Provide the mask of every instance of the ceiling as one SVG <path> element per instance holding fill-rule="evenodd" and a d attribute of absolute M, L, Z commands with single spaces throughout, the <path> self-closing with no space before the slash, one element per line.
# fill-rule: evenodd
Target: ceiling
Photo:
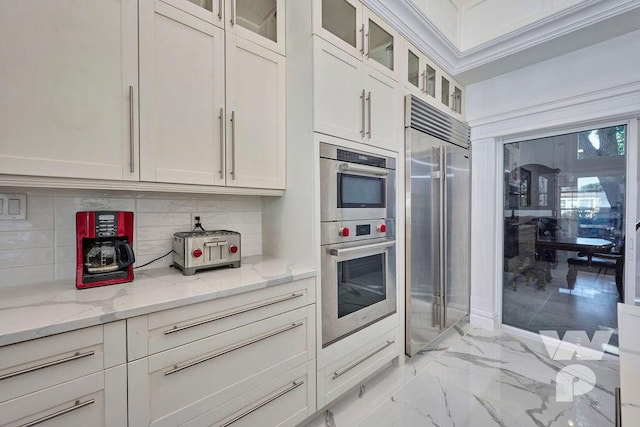
<path fill-rule="evenodd" d="M 492 3 L 486 15 L 476 17 L 474 31 L 483 30 L 482 25 L 496 26 L 495 11 L 508 13 L 508 5 L 514 0 L 362 0 L 371 8 L 392 24 L 402 35 L 431 57 L 448 73 L 464 84 L 470 84 L 487 79 L 613 38 L 640 29 L 640 0 L 537 0 L 545 4 L 550 1 L 555 4 L 551 14 L 542 14 L 532 21 L 520 20 L 518 26 L 513 26 L 503 33 L 498 32 L 478 43 L 466 43 L 469 48 L 461 49 L 460 36 L 475 23 L 470 20 L 470 15 L 465 18 L 464 12 L 479 3 Z M 430 19 L 425 12 L 437 5 L 428 1 L 448 2 L 458 10 L 457 31 L 442 31 L 443 25 Z M 519 13 L 518 9 L 511 8 L 513 13 Z M 501 18 L 508 19 L 508 15 Z"/>

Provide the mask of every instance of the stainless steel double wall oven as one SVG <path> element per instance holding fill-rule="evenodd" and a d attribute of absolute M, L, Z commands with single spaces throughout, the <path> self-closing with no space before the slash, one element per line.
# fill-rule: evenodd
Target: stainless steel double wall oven
<path fill-rule="evenodd" d="M 321 203 L 322 339 L 324 347 L 381 319 L 396 312 L 396 242 L 395 237 L 396 159 L 322 143 L 320 149 Z"/>

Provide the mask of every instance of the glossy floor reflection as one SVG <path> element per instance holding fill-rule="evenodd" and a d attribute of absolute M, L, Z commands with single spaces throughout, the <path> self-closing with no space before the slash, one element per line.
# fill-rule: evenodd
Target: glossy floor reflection
<path fill-rule="evenodd" d="M 457 334 L 449 337 L 437 347 L 409 359 L 404 366 L 389 368 L 358 392 L 347 397 L 309 425 L 330 427 L 451 426 L 462 427 L 507 426 L 577 426 L 614 426 L 614 389 L 619 385 L 618 358 L 604 354 L 602 360 L 587 361 L 576 357 L 565 361 L 552 361 L 541 340 L 534 336 L 524 336 L 474 329 L 466 332 L 458 328 Z M 573 396 L 561 387 L 573 376 L 579 376 L 587 381 L 573 382 L 576 391 L 582 386 L 590 391 L 578 396 Z M 588 382 L 589 371 L 594 373 L 595 384 Z"/>

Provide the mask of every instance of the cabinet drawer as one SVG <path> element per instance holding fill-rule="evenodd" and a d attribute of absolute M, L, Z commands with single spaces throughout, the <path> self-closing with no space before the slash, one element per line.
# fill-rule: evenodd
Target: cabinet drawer
<path fill-rule="evenodd" d="M 115 322 L 6 346 L 0 348 L 0 402 L 8 400 L 99 371 L 125 362 L 125 321 Z"/>
<path fill-rule="evenodd" d="M 157 353 L 207 337 L 290 310 L 305 306 L 313 301 L 315 295 L 313 278 L 310 278 L 260 290 L 155 313 L 127 320 L 128 348 L 128 360 L 134 360 L 148 355 Z"/>
<path fill-rule="evenodd" d="M 292 370 L 271 381 L 253 389 L 249 392 L 232 400 L 209 412 L 185 424 L 184 427 L 207 427 L 211 426 L 222 427 L 287 426 L 294 426 L 301 422 L 315 411 L 315 363 L 313 361 Z"/>
<path fill-rule="evenodd" d="M 0 425 L 8 427 L 40 425 L 49 427 L 88 426 L 94 427 L 107 426 L 117 427 L 126 425 L 126 368 L 124 364 L 120 366 L 96 373 L 8 401 L 0 404 Z"/>
<path fill-rule="evenodd" d="M 130 425 L 176 426 L 188 421 L 236 397 L 248 392 L 257 386 L 273 379 L 294 367 L 306 363 L 313 358 L 315 341 L 315 307 L 311 305 L 207 338 L 129 363 L 129 395 L 134 397 L 130 404 Z"/>
<path fill-rule="evenodd" d="M 395 328 L 354 351 L 330 364 L 318 372 L 319 391 L 320 397 L 318 406 L 324 406 L 364 380 L 398 355 L 398 336 L 397 328 Z"/>

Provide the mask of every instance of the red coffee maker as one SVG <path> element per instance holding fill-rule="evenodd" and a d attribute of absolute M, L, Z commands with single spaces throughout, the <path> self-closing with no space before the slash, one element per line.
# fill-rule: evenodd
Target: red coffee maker
<path fill-rule="evenodd" d="M 78 289 L 115 284 L 134 281 L 133 266 L 135 259 L 132 247 L 133 241 L 133 212 L 113 211 L 101 211 L 97 212 L 76 212 L 76 244 L 77 252 L 76 285 Z"/>

